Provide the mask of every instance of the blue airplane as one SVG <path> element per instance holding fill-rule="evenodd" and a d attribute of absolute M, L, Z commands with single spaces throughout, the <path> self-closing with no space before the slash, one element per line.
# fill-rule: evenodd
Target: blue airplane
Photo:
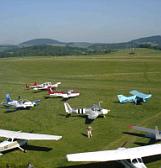
<path fill-rule="evenodd" d="M 147 102 L 148 99 L 152 97 L 152 94 L 147 94 L 140 92 L 136 90 L 133 90 L 128 93 L 132 94 L 132 96 L 117 95 L 118 99 L 120 103 L 124 103 L 131 102 L 135 104 L 141 104 L 143 102 Z"/>

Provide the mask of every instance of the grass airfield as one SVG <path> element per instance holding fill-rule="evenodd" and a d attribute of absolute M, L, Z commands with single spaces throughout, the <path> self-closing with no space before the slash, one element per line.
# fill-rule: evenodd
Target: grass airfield
<path fill-rule="evenodd" d="M 0 60 L 0 97 L 2 102 L 6 93 L 11 93 L 11 98 L 16 99 L 19 95 L 22 98 L 32 100 L 41 99 L 40 105 L 30 110 L 24 110 L 13 112 L 6 112 L 5 108 L 0 107 L 0 128 L 17 131 L 21 130 L 26 132 L 43 133 L 62 135 L 63 139 L 59 141 L 29 141 L 29 147 L 26 148 L 28 152 L 24 153 L 17 149 L 7 153 L 0 157 L 1 161 L 0 168 L 3 168 L 8 163 L 14 168 L 22 168 L 26 166 L 28 162 L 31 162 L 35 168 L 60 168 L 71 167 L 69 168 L 85 167 L 89 168 L 98 167 L 120 168 L 122 167 L 118 162 L 96 163 L 75 163 L 66 161 L 66 154 L 72 153 L 112 149 L 118 148 L 126 142 L 126 147 L 131 147 L 138 146 L 138 143 L 147 144 L 150 139 L 125 134 L 124 132 L 137 132 L 128 128 L 128 125 L 134 124 L 153 128 L 157 125 L 161 130 L 161 108 L 160 104 L 161 100 L 161 51 L 145 49 L 137 49 L 135 55 L 129 55 L 127 50 L 124 50 L 105 55 L 95 56 L 46 57 L 20 58 L 8 58 Z M 63 103 L 60 98 L 52 98 L 46 99 L 43 97 L 47 94 L 45 91 L 36 93 L 25 89 L 25 84 L 30 83 L 35 81 L 42 82 L 50 81 L 63 82 L 57 90 L 63 90 L 72 89 L 80 91 L 81 95 L 79 97 L 69 100 L 70 105 L 74 107 L 87 107 L 101 100 L 103 107 L 112 110 L 105 118 L 97 118 L 91 125 L 93 128 L 93 138 L 89 139 L 85 136 L 87 124 L 85 122 L 85 118 L 73 116 L 68 118 L 66 116 Z M 142 105 L 126 104 L 118 104 L 116 95 L 119 94 L 129 95 L 129 90 L 136 89 L 146 93 L 151 92 L 153 95 L 150 100 Z M 157 168 L 161 166 L 161 156 L 157 157 L 152 157 L 144 159 L 148 168 Z"/>

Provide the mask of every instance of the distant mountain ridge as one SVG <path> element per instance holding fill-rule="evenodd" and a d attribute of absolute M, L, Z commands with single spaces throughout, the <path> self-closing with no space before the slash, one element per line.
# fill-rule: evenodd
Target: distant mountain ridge
<path fill-rule="evenodd" d="M 154 43 L 161 45 L 161 36 L 159 35 L 155 36 L 153 36 L 141 38 L 134 40 L 130 41 L 132 42 L 137 43 L 145 43 L 149 42 Z"/>
<path fill-rule="evenodd" d="M 131 46 L 136 47 L 141 44 L 149 44 L 156 45 L 160 47 L 161 47 L 161 36 L 159 35 L 155 35 L 157 36 L 153 36 L 140 38 L 126 42 L 118 43 L 98 43 L 80 42 L 63 42 L 53 39 L 45 39 L 47 38 L 29 40 L 19 44 L 18 46 L 21 47 L 39 46 L 42 45 L 60 46 L 76 47 L 81 48 L 91 48 L 91 49 L 96 47 L 96 48 L 100 49 L 107 48 L 114 48 L 118 49 L 125 48 L 129 48 Z"/>
<path fill-rule="evenodd" d="M 34 39 L 27 41 L 24 42 L 19 44 L 20 47 L 28 47 L 33 46 L 48 45 L 55 45 L 53 46 L 57 45 L 59 46 L 60 45 L 64 45 L 66 44 L 57 40 L 52 39 L 48 39 L 44 38 L 45 39 Z"/>
<path fill-rule="evenodd" d="M 48 38 L 40 39 L 34 39 L 21 43 L 18 45 L 0 45 L 0 57 L 21 56 L 46 56 L 51 55 L 55 56 L 60 55 L 58 56 L 65 55 L 79 55 L 100 54 L 104 54 L 117 50 L 122 49 L 143 48 L 148 48 L 157 49 L 161 50 L 161 35 L 156 35 L 158 36 L 153 36 L 141 38 L 133 40 L 127 42 L 117 43 L 99 43 L 79 42 L 63 42 L 53 39 L 46 39 Z"/>

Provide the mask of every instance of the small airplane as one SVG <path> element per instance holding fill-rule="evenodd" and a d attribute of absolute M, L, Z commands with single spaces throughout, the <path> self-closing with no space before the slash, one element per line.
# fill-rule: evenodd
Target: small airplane
<path fill-rule="evenodd" d="M 137 126 L 135 126 L 131 125 L 133 126 L 129 126 L 129 128 L 132 128 L 139 131 L 147 132 L 149 134 L 145 134 L 145 137 L 156 140 L 157 142 L 157 140 L 161 140 L 161 131 L 159 131 L 157 126 L 156 125 L 155 129 L 148 128 Z"/>
<path fill-rule="evenodd" d="M 101 107 L 100 102 L 97 104 L 93 104 L 91 107 L 87 108 L 80 108 L 82 109 L 76 108 L 76 109 L 71 107 L 66 101 L 64 104 L 65 110 L 68 115 L 72 115 L 70 114 L 75 113 L 81 115 L 86 115 L 88 119 L 93 120 L 97 118 L 97 117 L 101 115 L 105 117 L 106 113 L 107 115 L 110 110 L 105 109 Z"/>
<path fill-rule="evenodd" d="M 40 101 L 40 100 L 31 101 L 27 100 L 20 100 L 22 99 L 18 100 L 12 100 L 9 94 L 6 94 L 6 102 L 3 102 L 2 105 L 4 105 L 6 107 L 12 107 L 16 109 L 16 110 L 25 109 L 29 109 L 37 105 Z"/>
<path fill-rule="evenodd" d="M 157 155 L 161 154 L 161 144 L 152 144 L 154 145 L 149 145 L 145 146 L 130 148 L 120 148 L 113 150 L 98 151 L 94 152 L 90 152 L 71 154 L 67 154 L 66 156 L 68 161 L 79 162 L 83 161 L 84 162 L 99 162 L 114 161 L 118 161 L 122 164 L 127 168 L 147 168 L 145 164 L 143 162 L 142 157 L 145 157 Z"/>
<path fill-rule="evenodd" d="M 48 90 L 50 88 L 56 88 L 62 83 L 60 82 L 54 83 L 48 82 L 44 82 L 46 83 L 39 84 L 36 82 L 32 83 L 34 84 L 28 85 L 26 83 L 26 88 L 29 89 L 33 89 L 33 91 Z"/>
<path fill-rule="evenodd" d="M 75 90 L 69 90 L 66 92 L 60 91 L 52 90 L 52 88 L 49 88 L 48 92 L 48 96 L 45 97 L 62 97 L 63 99 L 67 99 L 79 96 L 81 94 L 78 92 L 73 91 Z"/>
<path fill-rule="evenodd" d="M 62 138 L 62 136 L 53 135 L 43 134 L 27 133 L 19 131 L 18 132 L 16 131 L 12 131 L 8 130 L 0 129 L 0 137 L 4 137 L 8 139 L 2 142 L 0 142 L 0 155 L 2 155 L 2 151 L 3 152 L 17 148 L 18 148 L 22 151 L 25 152 L 25 150 L 20 146 L 22 146 L 26 145 L 28 140 L 58 140 Z"/>
<path fill-rule="evenodd" d="M 127 96 L 121 95 L 117 95 L 118 99 L 120 103 L 124 103 L 131 102 L 135 104 L 141 104 L 142 102 L 146 102 L 148 99 L 152 97 L 152 94 L 147 94 L 140 92 L 136 90 L 132 90 L 131 92 L 130 90 L 130 94 L 134 95 L 132 96 Z"/>

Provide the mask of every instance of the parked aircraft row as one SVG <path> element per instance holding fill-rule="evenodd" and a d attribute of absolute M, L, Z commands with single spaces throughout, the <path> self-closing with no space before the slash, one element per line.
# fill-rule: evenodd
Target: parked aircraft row
<path fill-rule="evenodd" d="M 97 118 L 99 116 L 105 116 L 111 110 L 105 109 L 103 109 L 100 104 L 100 101 L 98 104 L 94 104 L 90 107 L 84 108 L 73 108 L 66 102 L 64 103 L 65 111 L 68 115 L 69 116 L 73 113 L 80 115 L 84 115 L 87 116 L 88 119 L 93 120 Z M 21 100 L 23 99 L 17 100 L 12 100 L 9 94 L 6 94 L 6 102 L 1 103 L 6 107 L 8 108 L 11 107 L 17 110 L 22 109 L 29 109 L 37 105 L 40 101 L 40 99 L 32 101 L 26 100 Z M 138 104 L 138 103 L 143 102 L 145 102 L 153 95 L 149 94 L 145 94 L 141 92 L 134 90 L 130 91 L 130 93 L 134 95 L 129 98 L 122 95 L 118 95 L 118 98 L 121 103 L 130 102 L 134 102 Z M 65 100 L 72 97 L 79 96 L 80 94 L 79 92 L 75 92 L 72 90 L 66 93 L 64 92 L 53 91 L 51 87 L 49 87 L 48 90 L 48 94 L 52 97 L 58 96 L 59 97 L 63 97 Z M 38 85 L 38 86 L 43 85 L 43 84 L 39 84 L 41 85 L 35 84 L 30 86 L 32 87 L 31 88 Z M 46 82 L 47 84 L 52 83 L 50 82 Z M 60 84 L 62 82 L 58 82 L 57 85 L 58 83 Z M 44 82 L 44 86 L 45 84 Z"/>
<path fill-rule="evenodd" d="M 0 137 L 8 138 L 5 141 L 1 142 L 0 143 L 0 155 L 4 154 L 3 153 L 3 152 L 17 148 L 24 152 L 26 151 L 21 147 L 27 144 L 28 140 L 59 140 L 63 137 L 61 136 L 55 135 L 43 134 L 27 133 L 19 131 L 18 132 L 14 131 L 0 129 Z M 18 99 L 20 100 L 12 100 L 9 94 L 6 94 L 5 100 L 6 101 L 1 104 L 8 108 L 13 108 L 17 110 L 24 109 L 29 109 L 37 105 L 41 101 L 38 99 L 33 101 Z M 42 84 L 35 83 L 31 85 L 26 85 L 26 86 L 29 90 L 30 88 L 34 90 L 34 91 L 41 90 L 47 90 L 49 86 L 53 88 L 58 87 L 59 84 L 61 84 L 60 82 L 53 84 L 51 82 L 47 82 Z"/>
<path fill-rule="evenodd" d="M 28 89 L 32 89 L 35 93 L 36 92 L 44 90 L 48 91 L 47 97 L 46 95 L 45 98 L 56 97 L 60 97 L 64 99 L 65 100 L 69 99 L 70 98 L 76 97 L 80 95 L 80 93 L 73 90 L 61 91 L 56 90 L 61 83 L 61 82 L 54 83 L 50 82 L 47 82 L 39 84 L 40 83 L 35 82 L 31 84 L 30 85 L 26 84 L 26 88 Z"/>
<path fill-rule="evenodd" d="M 101 115 L 107 114 L 109 110 L 105 110 L 100 107 L 100 103 L 99 105 L 93 105 L 93 106 L 89 108 L 77 109 L 72 109 L 68 103 L 64 103 L 65 109 L 65 111 L 69 114 L 74 113 L 81 114 L 85 114 L 87 115 L 89 119 L 95 119 L 98 115 L 103 114 Z M 9 94 L 6 94 L 6 102 L 2 103 L 4 106 L 9 107 L 13 107 L 16 109 L 29 109 L 37 105 L 40 101 L 39 99 L 37 100 L 32 101 L 26 100 L 12 100 Z M 134 96 L 130 96 L 130 98 L 128 98 L 122 95 L 118 95 L 118 100 L 119 98 L 120 103 L 131 102 L 135 102 L 135 103 L 139 101 L 139 104 L 141 101 L 144 102 L 152 96 L 151 94 L 144 94 L 140 92 L 136 91 L 131 91 L 131 93 L 135 94 Z M 62 97 L 65 99 L 67 99 L 73 97 L 79 96 L 81 94 L 78 92 L 70 91 L 66 93 L 64 92 L 51 91 L 51 89 L 50 87 L 49 95 L 55 97 L 55 96 Z M 96 111 L 98 112 L 94 114 L 96 115 L 91 115 L 91 111 Z"/>
<path fill-rule="evenodd" d="M 35 82 L 31 84 L 30 85 L 26 84 L 26 88 L 29 89 L 31 89 L 35 91 L 46 90 L 48 91 L 48 95 L 45 97 L 61 97 L 65 99 L 66 99 L 79 96 L 81 94 L 78 92 L 73 91 L 75 90 L 61 91 L 57 91 L 56 88 L 62 83 L 60 82 L 55 83 L 49 82 L 47 82 L 40 84 L 36 82 Z M 140 92 L 136 90 L 131 90 L 130 93 L 132 96 L 117 95 L 118 99 L 120 103 L 124 103 L 131 102 L 135 104 L 141 104 L 143 102 L 147 102 L 148 99 L 152 97 L 152 94 L 147 94 Z"/>
<path fill-rule="evenodd" d="M 98 104 L 94 104 L 90 107 L 86 108 L 73 108 L 68 104 L 70 103 L 65 102 L 64 105 L 65 111 L 69 117 L 72 113 L 80 115 L 87 116 L 88 119 L 93 120 L 97 118 L 98 116 L 102 116 L 105 117 L 105 116 L 110 110 L 102 108 L 100 102 Z M 33 101 L 25 100 L 19 99 L 21 100 L 12 100 L 9 94 L 6 94 L 6 101 L 1 104 L 8 108 L 12 108 L 16 110 L 29 109 L 39 104 L 40 100 L 40 99 L 35 100 Z"/>
<path fill-rule="evenodd" d="M 128 148 L 121 148 L 123 147 L 113 150 L 109 150 L 92 152 L 88 152 L 71 154 L 67 154 L 66 156 L 68 161 L 79 162 L 97 162 L 114 161 L 118 161 L 122 164 L 127 168 L 146 168 L 146 166 L 143 162 L 142 157 L 144 157 L 156 155 L 161 154 L 161 144 L 152 144 L 154 145 L 149 145 L 140 147 Z M 142 102 L 146 102 L 148 99 L 152 97 L 152 95 L 143 93 L 136 90 L 133 90 L 129 92 L 134 96 L 130 96 L 118 95 L 118 99 L 120 103 L 124 103 L 131 102 L 135 104 L 141 104 Z M 147 128 L 136 126 L 132 126 L 129 128 L 133 128 L 140 131 L 148 132 L 150 134 L 146 134 L 145 136 L 156 140 L 161 140 L 161 131 L 159 131 L 157 127 L 154 129 Z M 70 107 L 68 103 L 64 103 L 65 108 L 67 113 L 71 113 L 73 112 L 78 113 L 80 109 L 74 109 L 74 110 Z M 107 113 L 109 112 L 107 111 L 103 111 Z"/>
<path fill-rule="evenodd" d="M 90 152 L 71 154 L 66 155 L 68 161 L 91 161 L 95 162 L 104 161 L 119 161 L 127 168 L 133 167 L 134 168 L 147 168 L 143 162 L 142 157 L 151 156 L 161 154 L 161 144 L 154 144 L 140 147 L 128 148 L 120 148 L 113 150 L 98 151 L 94 152 Z M 0 137 L 4 137 L 8 139 L 0 143 L 0 155 L 5 151 L 10 150 L 18 147 L 21 151 L 26 151 L 21 147 L 27 144 L 27 140 L 60 140 L 63 136 L 43 134 L 28 133 L 17 131 L 19 132 L 13 131 L 0 129 Z M 83 115 L 87 116 L 88 119 L 93 120 L 100 116 L 104 117 L 108 114 L 110 110 L 101 107 L 100 101 L 98 104 L 94 104 L 90 107 L 84 108 L 73 108 L 66 102 L 64 102 L 64 106 L 66 114 L 69 116 L 73 114 Z M 61 97 L 64 99 L 75 97 L 81 94 L 72 90 L 65 92 L 54 90 L 62 83 L 60 82 L 55 83 L 47 82 L 40 84 L 36 82 L 25 86 L 29 89 L 33 89 L 35 91 L 44 90 L 48 90 L 48 97 Z M 135 104 L 139 104 L 148 100 L 153 95 L 144 93 L 134 90 L 130 91 L 131 96 L 118 95 L 118 99 L 120 103 L 124 103 L 131 102 Z M 37 105 L 40 101 L 39 99 L 34 101 L 24 100 L 12 100 L 9 94 L 6 94 L 6 102 L 2 103 L 6 107 L 13 107 L 16 109 L 29 109 Z M 136 126 L 131 126 L 131 128 L 141 131 L 148 132 L 145 136 L 156 140 L 161 140 L 161 131 L 159 131 L 157 127 L 153 130 L 153 129 Z"/>

